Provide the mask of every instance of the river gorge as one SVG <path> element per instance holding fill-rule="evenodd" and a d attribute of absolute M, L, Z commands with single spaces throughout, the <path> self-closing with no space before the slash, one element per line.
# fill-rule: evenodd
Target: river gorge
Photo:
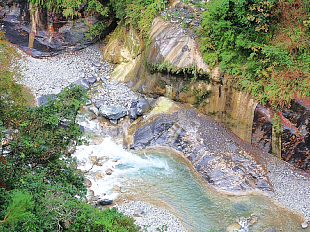
<path fill-rule="evenodd" d="M 132 30 L 115 29 L 125 33 L 125 42 L 112 37 L 104 42 L 62 51 L 52 52 L 45 47 L 28 47 L 30 43 L 24 42 L 20 47 L 32 55 L 27 54 L 20 50 L 21 60 L 16 61 L 21 68 L 21 83 L 30 88 L 37 104 L 44 104 L 47 95 L 56 94 L 71 83 L 81 85 L 88 89 L 90 100 L 81 110 L 77 121 L 80 125 L 90 145 L 77 146 L 73 155 L 78 161 L 78 169 L 85 173 L 85 184 L 88 188 L 88 201 L 95 202 L 101 199 L 113 200 L 113 205 L 132 217 L 149 232 L 166 226 L 168 231 L 308 231 L 307 227 L 310 215 L 310 174 L 281 159 L 281 138 L 274 137 L 274 129 L 268 127 L 266 131 L 254 126 L 258 124 L 258 109 L 260 105 L 247 94 L 239 92 L 229 85 L 229 80 L 217 69 L 210 70 L 209 66 L 203 62 L 196 43 L 185 29 L 159 18 L 155 18 L 150 36 L 152 42 L 147 51 L 142 51 L 143 43 Z M 209 73 L 212 81 L 199 77 L 194 84 L 188 73 L 176 74 L 167 69 L 161 71 L 153 67 L 165 61 L 184 68 L 192 64 Z M 100 109 L 102 105 L 121 107 L 126 111 L 124 116 L 114 119 L 103 117 Z M 141 99 L 147 100 L 148 107 L 143 114 L 133 116 L 127 115 Z M 305 128 L 304 138 L 296 131 L 299 139 L 296 143 L 307 144 L 308 125 L 301 123 L 297 129 Z M 284 125 L 288 131 L 293 131 L 297 126 L 290 122 Z M 264 107 L 266 119 L 273 113 Z M 51 57 L 38 59 L 33 57 L 42 55 Z M 143 202 L 151 205 L 156 208 L 145 206 Z M 142 61 L 146 56 L 148 65 Z M 272 122 L 267 120 L 264 128 Z M 9 27 L 7 20 L 3 28 Z"/>

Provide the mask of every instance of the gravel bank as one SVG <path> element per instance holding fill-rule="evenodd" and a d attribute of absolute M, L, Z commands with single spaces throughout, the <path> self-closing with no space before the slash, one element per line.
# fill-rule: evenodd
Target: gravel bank
<path fill-rule="evenodd" d="M 269 179 L 273 186 L 275 193 L 274 199 L 282 205 L 288 208 L 304 215 L 306 221 L 310 222 L 310 175 L 302 171 L 296 169 L 296 168 L 272 155 L 268 155 L 268 159 L 265 159 L 265 164 L 267 168 L 267 174 Z"/>
<path fill-rule="evenodd" d="M 43 95 L 58 93 L 62 89 L 77 80 L 81 78 L 81 76 L 89 74 L 87 70 L 100 65 L 103 66 L 103 58 L 100 50 L 97 44 L 96 44 L 82 50 L 47 58 L 38 59 L 30 56 L 19 50 L 20 54 L 22 54 L 22 58 L 19 63 L 21 69 L 22 77 L 21 83 L 29 88 L 33 91 L 33 95 L 37 98 Z"/>
<path fill-rule="evenodd" d="M 134 218 L 137 225 L 141 226 L 142 230 L 147 228 L 147 231 L 156 231 L 156 229 L 168 229 L 165 231 L 176 232 L 185 232 L 187 231 L 182 225 L 179 219 L 168 211 L 164 210 L 153 205 L 148 203 L 137 201 L 130 201 L 129 203 L 122 205 L 117 205 L 118 210 L 122 212 L 126 215 Z M 164 231 L 166 230 L 161 230 Z"/>

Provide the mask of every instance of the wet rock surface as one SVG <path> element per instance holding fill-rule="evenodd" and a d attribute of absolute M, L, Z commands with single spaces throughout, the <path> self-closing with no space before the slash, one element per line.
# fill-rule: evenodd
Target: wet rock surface
<path fill-rule="evenodd" d="M 254 117 L 252 129 L 252 139 L 251 143 L 255 146 L 260 148 L 265 151 L 274 154 L 298 168 L 305 170 L 310 170 L 310 136 L 309 132 L 310 124 L 309 126 L 310 118 L 310 103 L 308 99 L 293 99 L 289 107 L 284 108 L 280 111 L 272 111 L 268 106 L 264 107 L 258 104 L 254 112 Z M 281 136 L 279 135 L 279 148 L 276 152 L 273 147 L 272 140 L 277 136 L 273 132 L 273 127 L 275 123 L 278 123 L 281 131 Z M 275 121 L 274 116 L 278 116 L 279 121 Z"/>
<path fill-rule="evenodd" d="M 273 125 L 271 117 L 272 117 L 271 112 L 267 109 L 262 106 L 262 105 L 258 104 L 255 109 L 254 114 L 254 116 L 252 128 L 252 137 L 251 144 L 261 149 L 266 152 L 271 153 L 272 153 L 272 127 Z"/>
<path fill-rule="evenodd" d="M 293 164 L 297 167 L 306 170 L 310 170 L 310 103 L 308 99 L 294 99 L 291 103 L 290 107 L 282 109 L 282 114 L 283 115 L 282 122 L 282 131 L 281 140 L 282 144 L 281 149 L 281 156 L 284 160 L 289 162 Z M 288 120 L 289 122 L 285 121 Z"/>

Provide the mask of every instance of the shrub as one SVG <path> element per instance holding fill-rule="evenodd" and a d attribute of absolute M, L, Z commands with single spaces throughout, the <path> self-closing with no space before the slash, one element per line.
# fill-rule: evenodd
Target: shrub
<path fill-rule="evenodd" d="M 297 93 L 297 97 L 308 97 L 310 92 L 310 84 L 309 79 L 310 69 L 309 64 L 310 60 L 309 45 L 310 36 L 308 23 L 310 9 L 308 1 L 302 0 L 279 1 L 277 0 L 253 0 L 249 1 L 243 0 L 220 0 L 218 1 L 211 1 L 206 5 L 210 8 L 204 15 L 202 34 L 202 49 L 205 61 L 212 65 L 218 65 L 225 70 L 228 74 L 233 76 L 241 89 L 248 91 L 263 104 L 269 101 L 276 107 L 278 106 L 282 107 L 286 104 L 289 104 L 292 98 L 296 97 L 293 93 Z"/>
<path fill-rule="evenodd" d="M 168 2 L 167 0 L 120 0 L 122 1 L 116 0 L 110 0 L 111 7 L 114 11 L 117 18 L 124 21 L 126 24 L 131 26 L 139 32 L 141 36 L 147 38 L 153 19 L 158 15 L 161 10 L 163 10 Z"/>

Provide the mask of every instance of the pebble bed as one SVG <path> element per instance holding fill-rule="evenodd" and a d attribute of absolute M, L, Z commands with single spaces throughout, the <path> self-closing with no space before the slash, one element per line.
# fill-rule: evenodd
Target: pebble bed
<path fill-rule="evenodd" d="M 117 106 L 122 106 L 129 109 L 132 101 L 138 99 L 137 95 L 123 83 L 117 82 L 110 82 L 110 73 L 113 69 L 112 65 L 104 61 L 98 45 L 93 45 L 82 50 L 42 59 L 38 59 L 27 55 L 20 50 L 18 50 L 22 57 L 20 61 L 15 61 L 21 68 L 21 78 L 20 83 L 30 88 L 33 94 L 37 99 L 43 95 L 56 94 L 60 92 L 63 88 L 80 79 L 87 79 L 93 77 L 97 80 L 92 86 L 89 93 L 94 104 L 96 99 L 101 99 L 104 103 Z M 118 209 L 128 215 L 134 217 L 137 224 L 149 231 L 156 231 L 157 228 L 162 229 L 167 225 L 167 231 L 186 231 L 177 217 L 165 210 L 144 202 L 132 201 L 124 205 L 117 205 Z"/>
<path fill-rule="evenodd" d="M 18 62 L 21 69 L 22 77 L 21 83 L 31 89 L 35 97 L 38 98 L 43 95 L 59 93 L 62 89 L 81 78 L 86 78 L 97 73 L 97 76 L 101 75 L 105 75 L 112 70 L 112 67 L 105 62 L 102 62 L 103 58 L 100 50 L 97 44 L 96 44 L 82 50 L 47 58 L 38 59 L 27 55 L 19 50 L 20 54 L 22 55 L 22 59 Z"/>
<path fill-rule="evenodd" d="M 302 171 L 298 170 L 288 163 L 278 159 L 277 157 L 271 156 L 266 161 L 267 171 L 269 180 L 273 185 L 275 193 L 274 199 L 281 204 L 286 207 L 297 212 L 302 213 L 305 218 L 305 222 L 306 226 L 310 223 L 310 206 L 309 202 L 310 196 L 310 175 Z"/>
<path fill-rule="evenodd" d="M 118 210 L 122 212 L 126 215 L 135 218 L 135 224 L 139 225 L 143 232 L 145 228 L 148 231 L 165 231 L 176 232 L 176 231 L 180 232 L 187 231 L 182 225 L 179 219 L 169 212 L 165 210 L 159 208 L 151 204 L 143 202 L 137 201 L 131 201 L 126 204 L 121 205 L 117 205 Z"/>

